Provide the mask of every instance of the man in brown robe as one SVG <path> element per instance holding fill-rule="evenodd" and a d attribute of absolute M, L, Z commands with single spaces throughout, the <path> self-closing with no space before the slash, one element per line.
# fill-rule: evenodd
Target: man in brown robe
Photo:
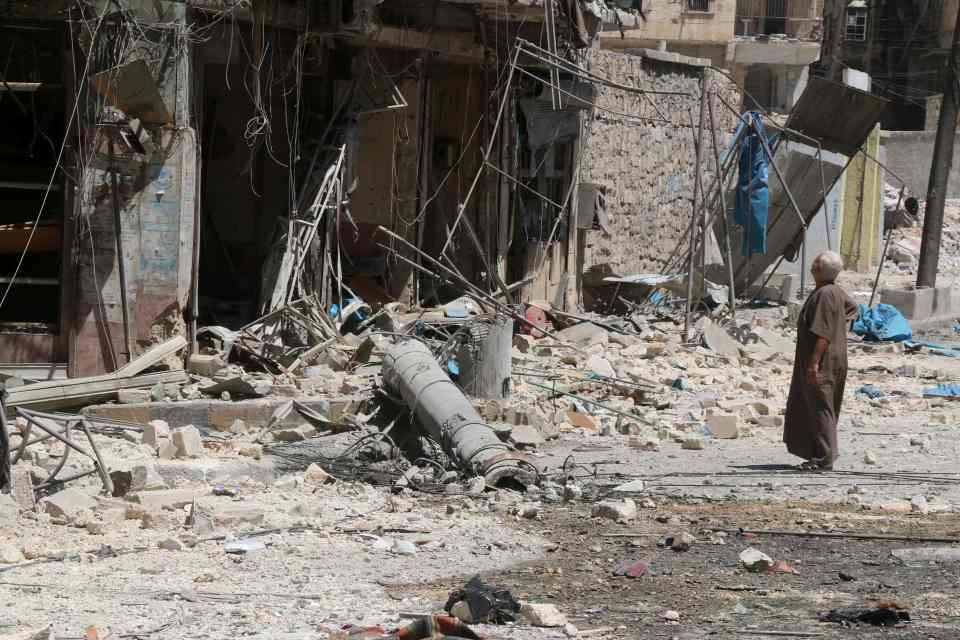
<path fill-rule="evenodd" d="M 847 329 L 856 312 L 856 306 L 835 282 L 843 267 L 842 258 L 834 252 L 828 251 L 817 255 L 810 268 L 817 287 L 808 297 L 799 315 L 797 343 L 793 373 L 787 404 L 783 439 L 790 453 L 805 459 L 800 468 L 810 470 L 830 470 L 838 456 L 837 439 L 837 422 L 841 406 L 847 370 Z"/>

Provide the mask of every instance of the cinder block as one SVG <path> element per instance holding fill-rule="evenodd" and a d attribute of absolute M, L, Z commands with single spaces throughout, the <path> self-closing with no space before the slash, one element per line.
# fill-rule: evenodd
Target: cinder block
<path fill-rule="evenodd" d="M 934 308 L 934 303 L 936 296 L 936 290 L 931 288 L 912 290 L 884 289 L 881 293 L 880 302 L 894 306 L 907 320 L 926 320 L 933 316 Z"/>

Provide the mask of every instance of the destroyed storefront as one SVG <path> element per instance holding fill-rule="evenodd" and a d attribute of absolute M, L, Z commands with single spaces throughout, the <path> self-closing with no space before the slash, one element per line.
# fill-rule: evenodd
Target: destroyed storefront
<path fill-rule="evenodd" d="M 311 3 L 277 2 L 253 8 L 200 1 L 184 3 L 65 2 L 12 12 L 0 30 L 7 61 L 0 107 L 6 135 L 2 189 L 9 200 L 0 245 L 5 247 L 0 358 L 8 373 L 30 380 L 113 372 L 155 344 L 182 334 L 193 344 L 204 326 L 234 332 L 304 296 L 317 296 L 315 313 L 362 303 L 375 313 L 388 303 L 431 306 L 454 299 L 463 293 L 444 268 L 506 302 L 544 300 L 561 308 L 578 300 L 586 247 L 618 242 L 605 217 L 604 200 L 633 204 L 592 174 L 582 160 L 607 148 L 584 134 L 595 112 L 598 81 L 618 65 L 648 65 L 635 55 L 613 54 L 594 60 L 582 52 L 600 20 L 576 2 L 556 8 L 557 15 L 522 4 L 500 15 L 493 5 L 440 4 L 430 12 L 416 4 L 315 6 Z M 671 106 L 637 88 L 647 83 L 671 84 L 669 73 L 651 69 L 640 79 L 621 78 L 641 113 L 636 124 L 658 136 L 688 136 L 687 124 L 677 117 L 660 134 L 651 116 Z M 691 182 L 670 175 L 646 188 L 679 201 L 690 194 Z M 683 164 L 688 144 L 676 155 L 644 161 L 646 165 Z M 696 102 L 692 94 L 674 98 L 688 107 Z"/>

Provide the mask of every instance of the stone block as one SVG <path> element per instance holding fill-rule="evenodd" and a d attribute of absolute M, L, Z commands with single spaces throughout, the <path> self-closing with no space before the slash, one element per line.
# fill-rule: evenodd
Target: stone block
<path fill-rule="evenodd" d="M 226 366 L 223 360 L 217 355 L 191 354 L 187 361 L 187 370 L 191 373 L 207 377 L 213 377 L 218 371 Z"/>
<path fill-rule="evenodd" d="M 11 486 L 10 494 L 21 510 L 33 510 L 36 504 L 36 497 L 34 493 L 30 467 L 24 464 L 19 464 L 11 467 L 11 478 L 10 482 Z"/>
<path fill-rule="evenodd" d="M 117 400 L 119 404 L 136 404 L 147 403 L 151 401 L 151 393 L 149 390 L 139 389 L 122 389 L 117 392 Z"/>
<path fill-rule="evenodd" d="M 768 428 L 774 428 L 783 427 L 784 423 L 784 416 L 772 415 L 770 416 L 759 416 L 757 419 L 758 426 Z"/>
<path fill-rule="evenodd" d="M 319 465 L 315 463 L 311 463 L 305 471 L 304 474 L 304 481 L 314 484 L 324 484 L 333 481 L 333 477 Z"/>
<path fill-rule="evenodd" d="M 25 560 L 24 556 L 18 546 L 9 543 L 4 544 L 0 544 L 0 564 L 16 564 Z"/>
<path fill-rule="evenodd" d="M 521 608 L 521 612 L 534 627 L 564 627 L 567 623 L 567 617 L 557 609 L 556 605 L 550 604 L 524 603 Z"/>
<path fill-rule="evenodd" d="M 619 522 L 625 522 L 635 519 L 637 512 L 637 508 L 635 502 L 630 499 L 625 499 L 620 501 L 609 500 L 600 502 L 593 506 L 591 512 L 591 516 L 601 518 L 613 520 Z"/>
<path fill-rule="evenodd" d="M 43 510 L 52 517 L 60 520 L 71 521 L 85 511 L 94 509 L 98 504 L 92 496 L 74 488 L 67 488 L 40 501 Z"/>
<path fill-rule="evenodd" d="M 173 460 L 177 455 L 177 448 L 171 439 L 161 441 L 158 450 L 158 457 L 162 460 Z"/>
<path fill-rule="evenodd" d="M 156 449 L 160 446 L 162 440 L 170 439 L 171 435 L 170 428 L 167 422 L 163 420 L 151 420 L 144 428 L 141 440 L 143 443 Z"/>
<path fill-rule="evenodd" d="M 202 455 L 204 451 L 200 434 L 196 427 L 190 425 L 173 430 L 172 440 L 176 448 L 178 458 L 194 458 Z"/>
<path fill-rule="evenodd" d="M 737 415 L 725 414 L 714 414 L 707 417 L 707 425 L 711 433 L 715 438 L 726 439 L 733 439 L 739 437 L 739 420 Z"/>
<path fill-rule="evenodd" d="M 152 464 L 139 464 L 132 469 L 130 490 L 134 492 L 160 490 L 167 488 L 166 484 Z"/>
<path fill-rule="evenodd" d="M 519 447 L 536 447 L 544 443 L 545 440 L 538 430 L 534 426 L 523 424 L 515 424 L 511 430 L 510 439 Z"/>

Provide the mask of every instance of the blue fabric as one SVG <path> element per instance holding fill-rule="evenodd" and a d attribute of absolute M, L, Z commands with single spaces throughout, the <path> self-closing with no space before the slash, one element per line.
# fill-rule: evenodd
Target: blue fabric
<path fill-rule="evenodd" d="M 880 398 L 884 396 L 884 392 L 878 388 L 871 384 L 865 384 L 856 391 L 856 395 L 864 395 L 871 399 L 876 399 Z"/>
<path fill-rule="evenodd" d="M 956 397 L 960 396 L 960 384 L 955 383 L 939 384 L 935 387 L 929 388 L 923 390 L 923 397 Z"/>
<path fill-rule="evenodd" d="M 735 200 L 734 221 L 744 229 L 742 256 L 766 253 L 766 231 L 768 216 L 769 193 L 768 184 L 768 161 L 760 137 L 765 135 L 762 117 L 759 112 L 749 112 L 744 115 L 752 122 L 754 128 L 746 135 L 740 154 L 739 163 L 739 174 Z M 747 125 L 742 120 L 736 135 Z"/>
<path fill-rule="evenodd" d="M 907 341 L 903 344 L 908 348 L 913 349 L 918 349 L 922 347 L 928 348 L 930 353 L 934 355 L 939 355 L 949 357 L 960 357 L 960 350 L 954 348 L 927 342 L 919 342 Z"/>
<path fill-rule="evenodd" d="M 879 304 L 872 308 L 860 303 L 858 316 L 851 327 L 854 333 L 861 336 L 870 341 L 892 341 L 896 342 L 910 340 L 912 336 L 912 330 L 908 322 L 895 307 L 885 304 Z"/>

